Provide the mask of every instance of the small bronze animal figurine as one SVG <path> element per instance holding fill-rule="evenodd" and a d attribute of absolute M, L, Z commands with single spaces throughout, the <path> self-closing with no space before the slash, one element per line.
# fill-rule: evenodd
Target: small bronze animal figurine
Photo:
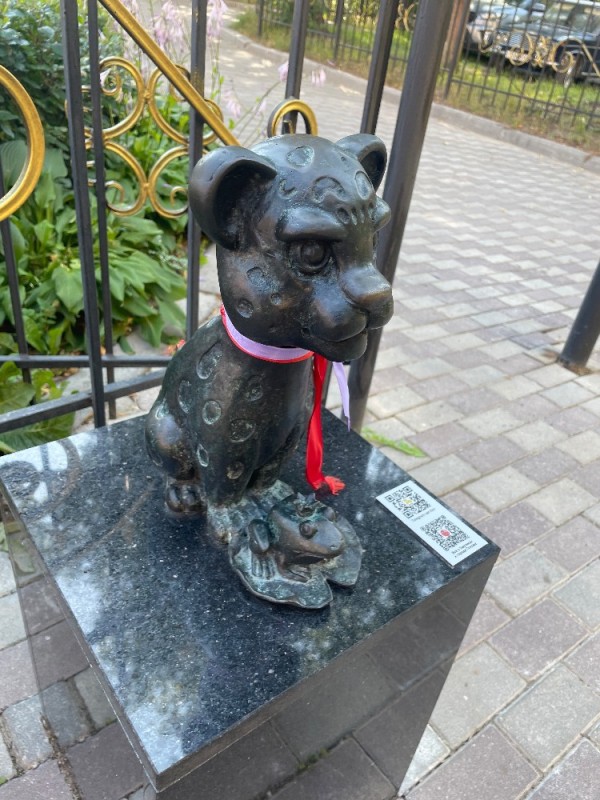
<path fill-rule="evenodd" d="M 328 581 L 344 586 L 352 586 L 356 581 L 360 567 L 362 551 L 354 530 L 346 519 L 312 496 L 291 495 L 275 505 L 265 519 L 254 519 L 238 534 L 234 535 L 230 548 L 230 561 L 243 581 L 254 593 L 272 600 L 304 607 L 319 608 L 330 603 L 332 596 Z"/>
<path fill-rule="evenodd" d="M 382 327 L 392 315 L 392 289 L 375 266 L 375 234 L 388 221 L 389 208 L 375 193 L 384 173 L 386 158 L 384 143 L 372 135 L 358 134 L 333 143 L 310 134 L 275 136 L 251 149 L 226 146 L 210 153 L 195 166 L 189 189 L 190 208 L 204 232 L 217 244 L 217 263 L 223 306 L 222 316 L 202 326 L 173 358 L 167 370 L 161 391 L 147 419 L 146 438 L 150 457 L 167 472 L 166 504 L 173 513 L 188 514 L 239 502 L 248 490 L 261 490 L 277 481 L 282 464 L 304 436 L 312 406 L 311 362 L 313 352 L 338 363 L 362 356 L 370 329 Z"/>

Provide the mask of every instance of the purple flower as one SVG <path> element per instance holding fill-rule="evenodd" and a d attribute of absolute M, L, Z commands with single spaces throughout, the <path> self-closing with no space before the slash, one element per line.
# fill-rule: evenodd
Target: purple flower
<path fill-rule="evenodd" d="M 280 65 L 278 69 L 279 76 L 279 80 L 283 82 L 287 79 L 288 72 L 289 66 L 289 61 L 286 61 L 286 62 Z"/>
<path fill-rule="evenodd" d="M 237 120 L 241 117 L 242 109 L 240 102 L 235 93 L 232 89 L 226 89 L 223 93 L 223 98 L 225 102 L 225 106 L 232 119 Z"/>
<path fill-rule="evenodd" d="M 224 14 L 228 11 L 228 7 L 223 0 L 209 0 L 207 7 L 207 37 L 209 41 L 215 41 L 219 39 L 223 25 Z"/>
<path fill-rule="evenodd" d="M 311 76 L 311 81 L 314 86 L 320 87 L 324 85 L 326 81 L 326 73 L 323 67 L 319 67 L 319 68 L 312 71 Z"/>
<path fill-rule="evenodd" d="M 153 19 L 155 40 L 162 49 L 169 52 L 172 57 L 178 58 L 185 49 L 185 39 L 184 28 L 173 0 L 165 0 L 161 8 L 161 14 Z"/>

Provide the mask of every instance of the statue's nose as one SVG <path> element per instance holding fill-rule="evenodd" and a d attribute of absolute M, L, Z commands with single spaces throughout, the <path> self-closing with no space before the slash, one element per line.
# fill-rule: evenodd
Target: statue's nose
<path fill-rule="evenodd" d="M 391 286 L 381 273 L 371 264 L 354 267 L 342 273 L 340 283 L 342 290 L 349 301 L 354 305 L 367 313 L 369 318 L 368 327 L 374 328 L 381 327 L 387 323 L 393 314 L 393 302 Z"/>

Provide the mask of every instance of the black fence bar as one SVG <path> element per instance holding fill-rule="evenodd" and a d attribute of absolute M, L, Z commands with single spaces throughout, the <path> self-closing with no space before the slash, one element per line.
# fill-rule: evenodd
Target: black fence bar
<path fill-rule="evenodd" d="M 83 286 L 87 352 L 90 360 L 90 375 L 95 427 L 106 425 L 101 357 L 100 326 L 95 279 L 91 213 L 88 188 L 83 101 L 81 89 L 81 65 L 80 61 L 77 0 L 61 0 L 62 29 L 65 65 L 65 80 L 67 100 L 72 172 Z"/>
<path fill-rule="evenodd" d="M 337 0 L 336 7 L 334 40 L 333 53 L 333 61 L 336 62 L 338 57 L 344 16 L 344 0 Z M 259 29 L 259 31 L 259 37 L 261 34 Z"/>
<path fill-rule="evenodd" d="M 559 362 L 573 371 L 581 370 L 585 367 L 600 334 L 600 263 L 599 263 L 584 298 L 559 358 Z"/>
<path fill-rule="evenodd" d="M 265 0 L 259 0 L 258 9 L 258 34 L 259 38 L 263 36 L 263 31 L 265 8 Z"/>
<path fill-rule="evenodd" d="M 375 39 L 373 46 L 373 55 L 371 61 L 361 124 L 361 132 L 368 133 L 375 133 L 386 76 L 395 28 L 395 23 L 398 13 L 398 0 L 382 0 L 378 16 Z"/>
<path fill-rule="evenodd" d="M 308 19 L 310 0 L 295 0 L 292 22 L 289 60 L 288 65 L 288 73 L 286 83 L 286 97 L 300 98 L 303 65 L 306 39 L 308 27 Z M 286 117 L 284 129 L 286 133 L 293 127 L 297 114 L 293 113 Z"/>
<path fill-rule="evenodd" d="M 85 355 L 23 355 L 12 354 L 0 356 L 0 364 L 8 362 L 14 363 L 21 368 L 42 368 L 57 369 L 89 367 L 89 357 Z M 166 365 L 170 360 L 172 356 L 166 355 L 126 356 L 116 355 L 105 355 L 100 357 L 102 366 L 106 368 L 135 367 L 148 367 Z"/>
<path fill-rule="evenodd" d="M 391 208 L 391 221 L 381 231 L 377 255 L 379 268 L 388 280 L 393 281 L 403 236 L 436 84 L 437 76 L 451 16 L 453 0 L 421 0 L 418 11 L 390 157 L 383 196 Z M 382 332 L 380 329 L 370 332 L 366 353 L 350 367 L 349 382 L 351 402 L 350 409 L 353 429 L 361 430 Z"/>
<path fill-rule="evenodd" d="M 186 338 L 190 339 L 199 324 L 199 291 L 200 269 L 201 232 L 192 214 L 188 214 L 187 288 Z M 207 21 L 207 0 L 192 0 L 191 41 L 190 82 L 199 93 L 204 95 Z M 190 107 L 189 164 L 189 175 L 202 154 L 204 121 L 196 111 Z"/>
<path fill-rule="evenodd" d="M 88 390 L 71 395 L 6 413 L 0 416 L 0 434 L 17 429 L 25 425 L 29 425 L 93 406 L 93 392 Z M 164 376 L 164 369 L 127 381 L 107 384 L 103 387 L 106 400 L 113 400 L 160 385 Z"/>
<path fill-rule="evenodd" d="M 28 350 L 19 290 L 19 276 L 12 239 L 9 219 L 0 221 L 0 235 L 3 247 L 11 304 L 13 315 L 18 350 L 21 355 L 28 355 Z M 0 159 L 0 197 L 4 196 L 6 191 L 4 181 L 2 163 Z M 25 368 L 22 372 L 24 381 L 30 384 L 31 378 L 29 370 Z"/>
<path fill-rule="evenodd" d="M 96 216 L 98 228 L 99 261 L 102 291 L 102 305 L 104 324 L 104 350 L 111 355 L 114 347 L 112 325 L 112 304 L 110 288 L 107 215 L 104 143 L 102 133 L 102 93 L 101 89 L 98 14 L 97 2 L 93 0 L 88 5 L 88 31 L 91 105 L 92 109 L 92 142 L 94 158 L 95 182 L 94 186 L 97 202 Z M 110 419 L 116 419 L 116 404 L 112 399 L 108 404 Z M 107 371 L 107 383 L 114 383 L 115 376 L 113 368 L 109 367 Z"/>

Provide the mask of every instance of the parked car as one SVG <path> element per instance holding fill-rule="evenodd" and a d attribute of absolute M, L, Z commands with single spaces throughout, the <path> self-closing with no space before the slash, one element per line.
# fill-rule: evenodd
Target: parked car
<path fill-rule="evenodd" d="M 487 52 L 493 44 L 496 31 L 500 27 L 506 29 L 516 22 L 525 22 L 531 19 L 541 17 L 546 10 L 547 2 L 538 0 L 502 0 L 504 2 L 483 0 L 474 0 L 470 5 L 465 40 L 465 49 L 470 52 L 479 50 L 483 53 Z"/>
<path fill-rule="evenodd" d="M 517 23 L 512 26 L 499 26 L 491 49 L 493 53 L 501 54 L 511 63 L 516 66 L 530 65 L 536 69 L 552 68 L 561 82 L 567 86 L 576 80 L 586 78 L 600 81 L 600 3 L 595 0 L 577 0 L 573 2 L 561 0 L 550 5 L 541 19 L 533 20 L 526 23 Z"/>

